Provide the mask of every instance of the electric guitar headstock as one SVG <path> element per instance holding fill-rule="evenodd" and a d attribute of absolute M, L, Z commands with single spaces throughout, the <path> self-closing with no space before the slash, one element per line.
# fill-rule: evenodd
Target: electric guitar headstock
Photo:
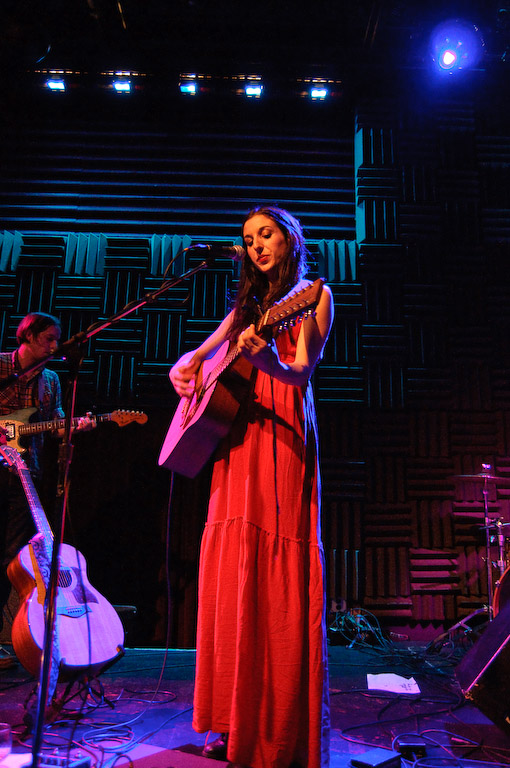
<path fill-rule="evenodd" d="M 143 412 L 139 411 L 117 410 L 110 413 L 110 421 L 114 421 L 118 426 L 122 427 L 134 422 L 141 424 L 145 424 L 148 419 L 147 415 Z"/>

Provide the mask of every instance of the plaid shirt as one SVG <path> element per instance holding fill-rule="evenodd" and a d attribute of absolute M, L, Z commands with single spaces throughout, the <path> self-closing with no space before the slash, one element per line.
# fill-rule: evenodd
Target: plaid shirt
<path fill-rule="evenodd" d="M 45 368 L 29 377 L 14 382 L 4 390 L 0 390 L 0 419 L 16 411 L 34 407 L 38 409 L 32 420 L 45 421 L 63 417 L 60 382 L 58 376 L 54 371 Z M 29 449 L 29 458 L 27 463 L 33 475 L 40 474 L 40 456 L 44 439 L 44 432 L 32 436 L 27 442 Z M 8 353 L 0 353 L 0 382 L 13 374 L 17 374 L 21 369 L 16 351 Z"/>

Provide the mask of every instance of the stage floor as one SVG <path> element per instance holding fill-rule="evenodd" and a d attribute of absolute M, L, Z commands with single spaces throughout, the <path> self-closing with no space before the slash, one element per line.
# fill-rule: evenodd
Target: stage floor
<path fill-rule="evenodd" d="M 446 761 L 434 764 L 468 767 L 510 763 L 510 733 L 503 732 L 472 704 L 466 702 L 454 676 L 454 670 L 463 652 L 453 647 L 439 649 L 403 643 L 384 642 L 379 646 L 356 643 L 352 646 L 329 645 L 331 710 L 331 768 L 345 768 L 374 747 L 390 750 L 396 737 L 405 733 L 407 738 L 422 737 L 428 758 L 441 758 Z M 72 760 L 66 762 L 79 768 L 80 760 L 98 768 L 125 766 L 143 768 L 220 768 L 228 763 L 203 758 L 200 753 L 208 734 L 196 734 L 191 727 L 195 652 L 191 650 L 148 648 L 127 648 L 125 655 L 93 681 L 89 689 L 75 683 L 65 697 L 65 685 L 59 684 L 57 691 L 62 708 L 56 721 L 43 723 L 41 756 L 57 752 L 63 758 L 72 746 Z M 19 767 L 22 753 L 31 753 L 31 737 L 23 724 L 26 702 L 37 683 L 18 662 L 13 668 L 0 670 L 0 720 L 11 724 L 15 736 L 10 765 Z M 405 684 L 401 693 L 368 689 L 367 675 L 397 674 L 397 682 Z M 412 766 L 413 756 L 405 752 L 401 766 Z M 411 678 L 416 682 L 420 692 L 410 692 Z"/>

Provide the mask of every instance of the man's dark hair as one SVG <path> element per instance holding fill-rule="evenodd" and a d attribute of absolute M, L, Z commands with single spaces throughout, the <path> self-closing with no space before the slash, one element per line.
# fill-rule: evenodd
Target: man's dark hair
<path fill-rule="evenodd" d="M 28 333 L 31 333 L 35 336 L 37 336 L 51 326 L 55 326 L 61 329 L 61 324 L 59 319 L 49 314 L 41 312 L 34 312 L 26 315 L 21 321 L 17 329 L 16 338 L 19 346 L 23 343 L 29 343 Z"/>

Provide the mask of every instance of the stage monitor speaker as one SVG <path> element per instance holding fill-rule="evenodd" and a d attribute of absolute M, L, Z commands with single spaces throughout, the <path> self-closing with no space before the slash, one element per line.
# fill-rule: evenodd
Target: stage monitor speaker
<path fill-rule="evenodd" d="M 470 700 L 489 718 L 503 730 L 510 734 L 510 603 L 498 613 L 475 643 L 464 656 L 455 671 L 455 675 L 465 697 Z"/>

